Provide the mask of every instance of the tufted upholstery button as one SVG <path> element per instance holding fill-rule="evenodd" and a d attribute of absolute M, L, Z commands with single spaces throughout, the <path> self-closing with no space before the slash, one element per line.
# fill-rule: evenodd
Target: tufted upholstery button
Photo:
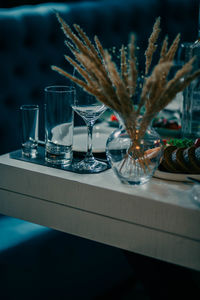
<path fill-rule="evenodd" d="M 39 67 L 40 71 L 44 72 L 45 74 L 45 72 L 49 72 L 50 68 L 50 63 L 48 63 L 44 61 L 43 61 L 39 63 Z"/>
<path fill-rule="evenodd" d="M 37 88 L 32 89 L 32 90 L 30 94 L 30 98 L 34 101 L 37 99 L 41 98 L 41 93 L 40 88 L 37 87 Z"/>
<path fill-rule="evenodd" d="M 25 68 L 23 66 L 19 65 L 20 66 L 16 66 L 14 69 L 14 72 L 13 72 L 15 76 L 20 77 L 26 76 L 25 75 Z"/>
<path fill-rule="evenodd" d="M 30 36 L 26 36 L 24 39 L 24 46 L 28 48 L 31 48 L 33 45 L 33 40 Z"/>
<path fill-rule="evenodd" d="M 7 107 L 9 109 L 16 109 L 16 103 L 15 99 L 12 95 L 8 95 L 5 97 L 4 104 L 5 102 L 5 107 Z"/>
<path fill-rule="evenodd" d="M 6 46 L 5 41 L 1 36 L 0 39 L 0 51 L 5 51 L 6 50 Z"/>
<path fill-rule="evenodd" d="M 49 43 L 54 45 L 54 43 L 55 45 L 57 41 L 57 37 L 56 33 L 51 33 L 48 39 Z"/>
<path fill-rule="evenodd" d="M 6 137 L 7 132 L 5 128 L 6 127 L 2 125 L 4 124 L 0 124 L 0 136 L 2 137 Z"/>

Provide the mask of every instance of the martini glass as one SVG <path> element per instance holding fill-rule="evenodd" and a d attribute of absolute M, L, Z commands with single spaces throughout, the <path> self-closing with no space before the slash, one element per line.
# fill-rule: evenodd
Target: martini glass
<path fill-rule="evenodd" d="M 93 127 L 97 119 L 104 113 L 107 108 L 105 105 L 100 102 L 93 96 L 85 92 L 80 88 L 76 86 L 76 95 L 74 100 L 74 104 L 72 106 L 73 110 L 80 116 L 82 117 L 86 124 L 87 128 L 87 151 L 84 159 L 81 161 L 73 165 L 73 168 L 79 172 L 87 174 L 92 173 L 98 173 L 107 169 L 107 164 L 98 160 L 94 158 L 92 151 L 92 139 Z"/>

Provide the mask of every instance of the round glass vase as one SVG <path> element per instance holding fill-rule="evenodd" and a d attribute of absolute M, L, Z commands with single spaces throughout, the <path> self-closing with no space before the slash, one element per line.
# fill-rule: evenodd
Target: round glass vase
<path fill-rule="evenodd" d="M 158 167 L 161 161 L 163 154 L 163 144 L 161 139 L 158 133 L 150 126 L 147 129 L 143 137 L 138 139 L 131 139 L 124 125 L 121 124 L 120 128 L 114 131 L 109 137 L 106 144 L 106 152 L 107 158 L 110 164 L 112 169 L 122 183 L 133 185 L 138 185 L 143 184 L 149 181 Z"/>

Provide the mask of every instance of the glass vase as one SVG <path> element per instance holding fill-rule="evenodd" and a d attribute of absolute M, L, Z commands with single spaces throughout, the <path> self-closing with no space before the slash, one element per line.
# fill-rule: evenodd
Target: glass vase
<path fill-rule="evenodd" d="M 121 124 L 120 128 L 114 131 L 109 137 L 107 141 L 106 148 L 106 152 L 107 158 L 110 164 L 112 169 L 121 182 L 127 184 L 134 185 L 138 185 L 143 184 L 147 182 L 151 179 L 159 165 L 161 161 L 163 154 L 163 144 L 161 139 L 158 133 L 150 126 L 147 129 L 144 135 L 140 139 L 135 138 L 131 138 L 123 124 Z"/>

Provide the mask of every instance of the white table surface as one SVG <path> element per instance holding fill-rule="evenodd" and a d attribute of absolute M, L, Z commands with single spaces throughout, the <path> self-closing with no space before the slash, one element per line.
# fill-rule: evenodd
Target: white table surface
<path fill-rule="evenodd" d="M 139 186 L 129 186 L 120 183 L 111 170 L 98 174 L 83 175 L 11 159 L 8 154 L 0 156 L 0 213 L 25 220 L 89 239 L 117 247 L 197 270 L 200 270 L 200 207 L 190 199 L 192 185 L 187 183 L 173 182 L 153 178 L 149 183 Z"/>

